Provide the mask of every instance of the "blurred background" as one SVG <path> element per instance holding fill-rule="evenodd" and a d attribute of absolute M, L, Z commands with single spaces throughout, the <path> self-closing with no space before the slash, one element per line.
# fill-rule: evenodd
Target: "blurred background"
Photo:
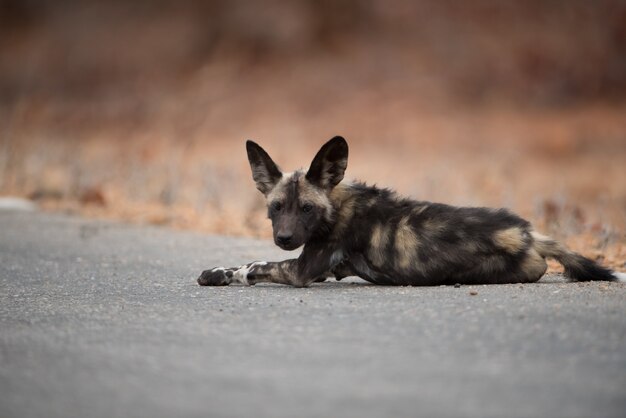
<path fill-rule="evenodd" d="M 27 197 L 44 209 L 217 233 L 266 237 L 271 235 L 261 196 L 253 185 L 243 143 L 248 138 L 258 141 L 285 170 L 307 166 L 320 145 L 335 134 L 345 136 L 351 147 L 347 176 L 390 187 L 415 198 L 464 205 L 507 206 L 535 223 L 543 231 L 564 240 L 572 247 L 615 268 L 624 269 L 626 258 L 626 1 L 606 0 L 449 1 L 445 0 L 288 0 L 126 1 L 0 0 L 0 195 Z"/>

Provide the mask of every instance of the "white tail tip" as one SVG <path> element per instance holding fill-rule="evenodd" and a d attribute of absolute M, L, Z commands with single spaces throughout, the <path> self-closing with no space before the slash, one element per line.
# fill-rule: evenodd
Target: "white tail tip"
<path fill-rule="evenodd" d="M 614 272 L 613 274 L 617 281 L 621 282 L 626 283 L 626 273 L 620 272 Z"/>

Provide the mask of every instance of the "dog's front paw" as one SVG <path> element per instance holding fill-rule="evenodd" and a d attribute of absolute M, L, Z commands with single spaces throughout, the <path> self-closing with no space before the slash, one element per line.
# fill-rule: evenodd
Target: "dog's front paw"
<path fill-rule="evenodd" d="M 222 268 L 213 268 L 215 269 L 207 270 L 203 271 L 197 280 L 198 284 L 202 286 L 224 286 L 230 284 L 233 274 L 230 270 Z"/>

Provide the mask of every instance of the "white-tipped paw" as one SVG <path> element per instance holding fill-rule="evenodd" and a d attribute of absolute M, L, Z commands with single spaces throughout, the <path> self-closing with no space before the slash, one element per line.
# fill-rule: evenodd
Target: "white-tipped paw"
<path fill-rule="evenodd" d="M 219 267 L 210 270 L 206 270 L 201 273 L 197 280 L 198 284 L 202 286 L 224 286 L 230 284 L 233 274 L 232 270 Z"/>

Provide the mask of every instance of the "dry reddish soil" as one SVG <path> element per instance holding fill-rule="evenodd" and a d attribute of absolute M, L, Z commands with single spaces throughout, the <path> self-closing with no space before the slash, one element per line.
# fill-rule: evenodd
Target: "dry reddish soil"
<path fill-rule="evenodd" d="M 343 135 L 351 145 L 347 177 L 389 187 L 414 198 L 463 205 L 508 207 L 535 223 L 537 229 L 562 240 L 576 250 L 619 270 L 626 270 L 626 63 L 624 59 L 626 6 L 619 2 L 567 2 L 568 11 L 544 2 L 471 2 L 397 2 L 400 8 L 366 7 L 354 2 L 337 11 L 333 2 L 277 2 L 276 9 L 255 10 L 255 1 L 221 9 L 203 8 L 201 1 L 159 9 L 144 1 L 141 6 L 87 1 L 28 9 L 13 1 L 12 15 L 0 15 L 0 150 L 0 194 L 30 197 L 44 209 L 223 234 L 270 237 L 270 230 L 262 200 L 251 179 L 244 148 L 245 138 L 259 141 L 285 170 L 307 166 L 319 146 L 333 135 Z"/>
<path fill-rule="evenodd" d="M 624 110 L 600 107 L 554 112 L 521 112 L 503 109 L 460 109 L 453 111 L 424 111 L 405 103 L 391 103 L 392 110 L 385 108 L 385 102 L 371 103 L 356 101 L 352 106 L 344 106 L 334 115 L 320 116 L 333 128 L 319 127 L 317 121 L 298 114 L 284 116 L 277 110 L 261 109 L 260 123 L 246 121 L 246 130 L 228 135 L 179 137 L 158 129 L 132 133 L 103 132 L 79 139 L 50 138 L 43 128 L 32 134 L 28 126 L 14 126 L 14 139 L 5 146 L 11 154 L 6 161 L 2 193 L 31 197 L 46 209 L 67 211 L 88 216 L 164 225 L 213 233 L 269 237 L 271 232 L 260 195 L 252 182 L 245 154 L 244 139 L 250 136 L 262 144 L 281 166 L 288 170 L 307 166 L 319 145 L 335 134 L 342 134 L 349 140 L 351 151 L 347 176 L 395 189 L 416 199 L 446 202 L 451 204 L 508 207 L 535 223 L 538 229 L 566 241 L 572 248 L 620 270 L 625 262 L 626 188 L 625 180 L 626 152 Z"/>

